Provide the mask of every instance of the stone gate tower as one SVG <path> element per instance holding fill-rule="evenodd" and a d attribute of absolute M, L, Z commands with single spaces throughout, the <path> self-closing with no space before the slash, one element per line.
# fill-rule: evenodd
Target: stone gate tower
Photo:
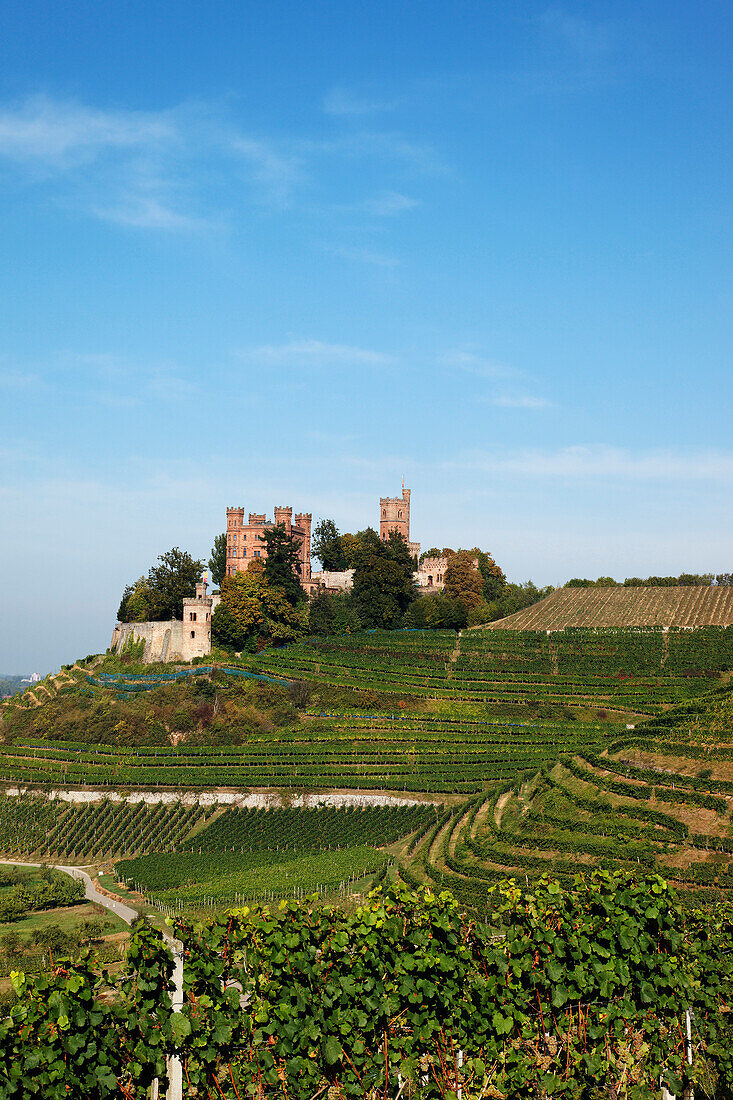
<path fill-rule="evenodd" d="M 401 534 L 409 546 L 412 555 L 420 555 L 420 544 L 410 542 L 410 501 L 411 489 L 405 489 L 403 478 L 402 498 L 380 498 L 380 524 L 379 531 L 381 539 L 386 541 L 390 531 L 396 531 Z"/>

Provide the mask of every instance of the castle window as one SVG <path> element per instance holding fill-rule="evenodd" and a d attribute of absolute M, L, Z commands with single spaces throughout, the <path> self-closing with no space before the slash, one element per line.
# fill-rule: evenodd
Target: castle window
<path fill-rule="evenodd" d="M 190 615 L 190 620 L 192 621 L 196 621 L 197 617 L 197 614 L 194 612 L 193 611 Z"/>
<path fill-rule="evenodd" d="M 242 552 L 242 557 L 246 557 L 247 555 L 247 551 L 245 547 Z"/>
<path fill-rule="evenodd" d="M 382 512 L 383 518 L 386 518 L 386 509 L 383 509 L 383 514 Z"/>
<path fill-rule="evenodd" d="M 403 517 L 402 511 L 398 511 L 398 518 L 400 519 L 404 518 Z"/>
<path fill-rule="evenodd" d="M 254 557 L 259 558 L 260 556 L 260 552 L 261 551 L 257 550 L 255 551 L 254 552 Z"/>
<path fill-rule="evenodd" d="M 190 633 L 192 639 L 195 638 L 195 631 L 192 630 Z"/>

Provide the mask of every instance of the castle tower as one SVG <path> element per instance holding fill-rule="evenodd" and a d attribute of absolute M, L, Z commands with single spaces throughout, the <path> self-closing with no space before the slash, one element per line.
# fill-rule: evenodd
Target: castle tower
<path fill-rule="evenodd" d="M 403 480 L 402 494 L 401 498 L 380 498 L 380 525 L 379 529 L 380 537 L 384 542 L 388 539 L 390 531 L 396 531 L 401 534 L 408 544 L 413 555 L 420 554 L 420 543 L 410 543 L 410 503 L 411 489 L 405 489 Z"/>
<path fill-rule="evenodd" d="M 196 593 L 195 597 L 183 599 L 183 613 L 181 655 L 183 660 L 190 661 L 195 657 L 202 657 L 208 655 L 211 651 L 211 631 L 212 597 L 207 595 L 207 577 L 205 573 L 201 582 L 196 584 Z"/>

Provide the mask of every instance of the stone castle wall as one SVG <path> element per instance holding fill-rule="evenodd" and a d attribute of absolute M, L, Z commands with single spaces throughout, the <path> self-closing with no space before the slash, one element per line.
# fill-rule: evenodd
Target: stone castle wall
<path fill-rule="evenodd" d="M 151 621 L 132 623 L 118 623 L 114 629 L 110 646 L 111 651 L 121 653 L 130 642 L 145 642 L 142 663 L 190 662 L 195 658 L 209 656 L 212 647 L 211 630 L 211 611 L 220 598 L 205 595 L 207 585 L 204 581 L 196 585 L 196 596 L 183 600 L 183 620 Z"/>

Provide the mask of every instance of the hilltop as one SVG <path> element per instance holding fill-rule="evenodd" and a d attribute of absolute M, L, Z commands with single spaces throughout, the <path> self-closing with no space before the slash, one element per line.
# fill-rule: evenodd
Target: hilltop
<path fill-rule="evenodd" d="M 726 627 L 733 625 L 733 586 L 695 586 L 646 587 L 560 588 L 534 605 L 505 618 L 486 625 L 483 629 L 521 631 L 553 631 L 574 628 L 614 629 L 635 627 L 684 628 L 712 626 Z"/>

